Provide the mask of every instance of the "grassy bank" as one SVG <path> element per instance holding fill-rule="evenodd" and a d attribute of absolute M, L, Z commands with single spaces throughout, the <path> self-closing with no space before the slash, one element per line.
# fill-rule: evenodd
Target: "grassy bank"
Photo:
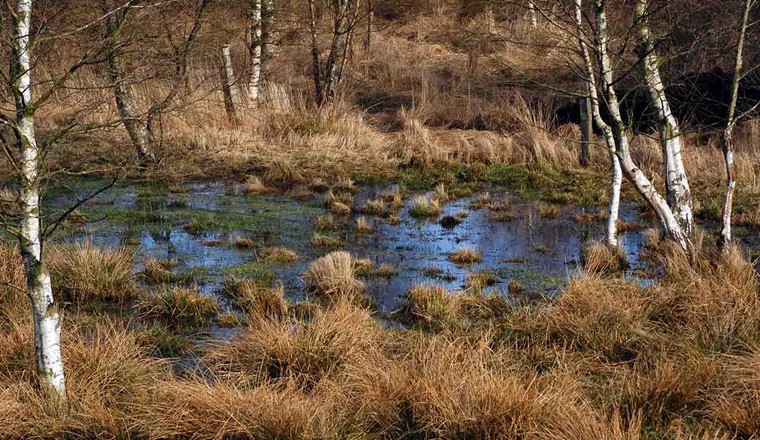
<path fill-rule="evenodd" d="M 96 250 L 85 248 L 50 257 L 57 290 L 74 285 L 79 293 L 77 303 L 66 303 L 63 343 L 70 402 L 68 414 L 47 407 L 35 390 L 32 332 L 27 299 L 8 286 L 0 290 L 0 437 L 7 438 L 327 438 L 574 439 L 748 438 L 760 429 L 758 359 L 760 313 L 755 272 L 737 251 L 724 256 L 700 256 L 693 262 L 668 245 L 651 244 L 649 257 L 666 271 L 660 283 L 646 288 L 604 272 L 615 266 L 610 253 L 588 252 L 586 272 L 569 282 L 558 299 L 527 303 L 511 302 L 500 296 L 446 291 L 431 285 L 412 288 L 405 306 L 392 317 L 406 325 L 395 330 L 381 325 L 362 304 L 362 285 L 349 255 L 339 253 L 314 263 L 305 275 L 316 291 L 316 302 L 288 304 L 281 289 L 268 290 L 253 283 L 231 285 L 246 302 L 246 324 L 234 339 L 201 348 L 180 341 L 217 320 L 215 307 L 179 288 L 145 294 L 129 280 L 132 273 L 118 265 L 124 250 L 108 258 L 90 258 Z M 14 284 L 24 284 L 19 261 L 10 251 L 3 251 L 2 278 Z M 174 347 L 197 362 L 197 367 L 177 369 L 173 359 L 161 357 Z M 101 280 L 75 279 L 86 268 L 101 273 Z M 99 301 L 107 306 L 81 307 Z"/>

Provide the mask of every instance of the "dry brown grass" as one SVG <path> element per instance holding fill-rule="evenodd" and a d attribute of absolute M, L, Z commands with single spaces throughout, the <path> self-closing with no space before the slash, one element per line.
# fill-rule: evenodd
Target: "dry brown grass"
<path fill-rule="evenodd" d="M 97 299 L 119 301 L 134 297 L 136 293 L 132 263 L 134 253 L 126 248 L 112 249 L 96 247 L 90 241 L 67 246 L 59 247 L 48 253 L 47 264 L 51 273 L 54 289 L 66 298 L 78 301 L 87 301 Z"/>
<path fill-rule="evenodd" d="M 286 299 L 284 289 L 280 284 L 273 287 L 261 284 L 255 280 L 227 277 L 224 282 L 224 296 L 233 301 L 244 311 L 249 314 L 257 316 L 281 318 L 287 316 L 290 306 Z"/>
<path fill-rule="evenodd" d="M 466 246 L 458 249 L 450 254 L 448 258 L 449 260 L 458 264 L 471 264 L 476 263 L 482 261 L 482 256 L 480 252 L 475 249 L 471 247 Z"/>
<path fill-rule="evenodd" d="M 356 233 L 366 235 L 372 234 L 374 230 L 370 222 L 364 217 L 360 217 L 356 219 Z"/>
<path fill-rule="evenodd" d="M 304 279 L 308 282 L 311 288 L 316 293 L 331 298 L 354 298 L 362 294 L 365 288 L 364 284 L 356 278 L 355 274 L 354 261 L 350 254 L 346 252 L 333 252 L 312 262 L 304 275 Z"/>
<path fill-rule="evenodd" d="M 262 250 L 260 254 L 261 258 L 268 261 L 272 261 L 280 263 L 292 263 L 298 260 L 299 258 L 298 254 L 291 250 L 283 247 L 269 247 Z"/>

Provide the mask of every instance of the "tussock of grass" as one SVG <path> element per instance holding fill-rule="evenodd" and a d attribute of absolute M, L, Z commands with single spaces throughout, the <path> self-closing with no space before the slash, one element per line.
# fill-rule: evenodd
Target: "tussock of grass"
<path fill-rule="evenodd" d="M 259 384 L 269 380 L 289 382 L 293 381 L 301 386 L 314 387 L 325 377 L 337 375 L 345 365 L 357 362 L 378 344 L 376 325 L 366 310 L 339 301 L 329 309 L 317 312 L 309 322 L 286 320 L 260 319 L 251 323 L 250 327 L 230 343 L 213 350 L 203 360 L 216 373 L 223 377 L 241 378 Z"/>
<path fill-rule="evenodd" d="M 435 285 L 420 285 L 410 289 L 400 311 L 400 316 L 407 321 L 427 329 L 439 330 L 449 325 L 460 317 L 461 307 L 461 301 L 458 296 L 449 292 L 441 286 Z"/>
<path fill-rule="evenodd" d="M 169 289 L 153 292 L 139 301 L 138 306 L 143 316 L 157 319 L 169 325 L 179 327 L 202 327 L 210 324 L 218 317 L 220 309 L 216 300 L 191 289 L 175 287 Z"/>
<path fill-rule="evenodd" d="M 441 214 L 442 209 L 438 200 L 434 199 L 429 199 L 423 196 L 417 196 L 412 201 L 411 207 L 409 209 L 410 215 L 416 218 L 434 218 Z"/>
<path fill-rule="evenodd" d="M 261 251 L 260 255 L 264 260 L 276 262 L 281 263 L 291 263 L 297 261 L 299 258 L 298 254 L 291 250 L 283 247 L 268 247 Z"/>
<path fill-rule="evenodd" d="M 366 214 L 379 216 L 384 214 L 386 210 L 386 206 L 384 200 L 380 198 L 375 198 L 377 199 L 372 199 L 366 202 L 362 210 Z"/>
<path fill-rule="evenodd" d="M 314 293 L 330 298 L 342 298 L 340 297 L 353 298 L 359 296 L 364 292 L 365 286 L 360 280 L 356 279 L 356 272 L 354 266 L 354 261 L 350 254 L 346 252 L 333 252 L 323 257 L 319 258 L 311 263 L 304 275 L 304 279 L 309 283 L 310 287 Z"/>
<path fill-rule="evenodd" d="M 624 269 L 628 266 L 625 253 L 618 247 L 611 247 L 605 244 L 598 242 L 592 242 L 582 248 L 581 259 L 585 269 L 590 274 L 600 275 L 603 274 L 617 273 Z"/>
<path fill-rule="evenodd" d="M 235 248 L 236 247 L 242 249 L 249 249 L 253 247 L 254 243 L 252 239 L 245 237 L 236 237 L 234 241 Z"/>
<path fill-rule="evenodd" d="M 161 284 L 170 283 L 174 277 L 170 270 L 177 265 L 173 262 L 158 260 L 149 256 L 144 262 L 144 269 L 141 275 L 144 281 L 153 284 Z"/>
<path fill-rule="evenodd" d="M 540 207 L 539 212 L 541 218 L 548 219 L 553 219 L 558 217 L 560 213 L 560 208 L 556 206 L 552 205 L 545 205 Z"/>
<path fill-rule="evenodd" d="M 51 273 L 54 289 L 68 299 L 79 301 L 99 300 L 120 301 L 131 298 L 136 295 L 135 279 L 132 265 L 133 253 L 126 248 L 112 249 L 96 247 L 90 241 L 67 246 L 59 247 L 48 253 L 47 264 Z"/>
<path fill-rule="evenodd" d="M 469 205 L 470 209 L 480 209 L 488 206 L 492 202 L 492 198 L 490 192 L 485 192 L 478 195 Z"/>
<path fill-rule="evenodd" d="M 315 246 L 321 248 L 339 248 L 345 246 L 346 243 L 340 238 L 321 234 L 315 233 L 312 237 L 311 243 Z"/>
<path fill-rule="evenodd" d="M 231 277 L 226 277 L 224 284 L 224 295 L 233 301 L 243 310 L 247 313 L 258 316 L 282 318 L 288 315 L 289 305 L 285 297 L 284 289 L 279 285 L 272 287 L 250 279 L 239 279 Z"/>
<path fill-rule="evenodd" d="M 451 253 L 448 258 L 450 262 L 451 261 L 458 264 L 471 264 L 476 263 L 482 261 L 482 255 L 478 251 L 471 247 L 463 247 Z"/>
<path fill-rule="evenodd" d="M 268 189 L 262 182 L 258 176 L 246 176 L 244 183 L 242 184 L 243 192 L 247 195 L 255 195 L 265 193 Z"/>
<path fill-rule="evenodd" d="M 336 219 L 333 215 L 319 215 L 315 220 L 315 230 L 319 232 L 332 232 L 339 231 L 342 227 L 342 223 Z"/>
<path fill-rule="evenodd" d="M 341 192 L 335 193 L 332 189 L 327 192 L 326 198 L 327 206 L 330 210 L 332 214 L 343 217 L 351 215 L 353 202 L 353 196 L 349 193 Z"/>
<path fill-rule="evenodd" d="M 356 230 L 358 234 L 367 235 L 372 234 L 373 230 L 373 227 L 365 217 L 359 217 L 356 221 Z"/>
<path fill-rule="evenodd" d="M 466 282 L 466 288 L 469 289 L 479 290 L 494 284 L 499 280 L 496 274 L 489 270 L 482 270 L 480 271 L 472 272 L 468 274 Z"/>

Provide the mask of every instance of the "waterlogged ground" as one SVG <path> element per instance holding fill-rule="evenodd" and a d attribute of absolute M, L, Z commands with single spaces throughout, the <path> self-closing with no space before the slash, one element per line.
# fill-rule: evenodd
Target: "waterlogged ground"
<path fill-rule="evenodd" d="M 307 287 L 301 278 L 310 261 L 328 252 L 311 244 L 315 217 L 328 214 L 324 194 L 317 193 L 305 201 L 279 195 L 245 195 L 224 183 L 205 183 L 184 188 L 178 193 L 135 185 L 120 185 L 95 198 L 81 209 L 80 224 L 59 234 L 58 241 L 92 240 L 98 246 L 129 246 L 136 251 L 135 270 L 140 272 L 147 257 L 176 263 L 172 272 L 193 282 L 203 294 L 219 297 L 223 280 L 227 275 L 264 277 L 282 281 L 290 299 L 297 300 L 305 298 Z M 343 248 L 358 258 L 369 258 L 378 265 L 388 263 L 397 269 L 396 275 L 390 278 L 367 278 L 368 292 L 383 312 L 397 309 L 410 286 L 421 283 L 437 283 L 452 289 L 464 288 L 468 272 L 487 269 L 497 274 L 497 282 L 485 290 L 507 293 L 510 282 L 516 282 L 529 294 L 552 294 L 578 271 L 582 243 L 602 236 L 603 225 L 597 221 L 579 222 L 577 216 L 585 213 L 580 207 L 564 206 L 547 216 L 548 205 L 492 190 L 494 202 L 508 202 L 514 221 L 494 221 L 496 213 L 486 208 L 476 209 L 471 205 L 476 196 L 445 203 L 443 214 L 437 217 L 467 215 L 459 225 L 446 227 L 436 220 L 418 220 L 409 215 L 410 196 L 405 199 L 405 206 L 400 212 L 400 224 L 392 225 L 384 218 L 366 216 L 375 231 L 371 235 L 356 234 L 354 214 L 343 230 L 332 235 L 346 242 Z M 295 264 L 266 263 L 257 258 L 257 252 L 268 246 L 284 246 L 294 251 L 301 257 Z M 644 240 L 639 230 L 622 233 L 622 245 L 634 271 L 638 266 L 638 256 Z M 473 247 L 483 254 L 482 262 L 471 265 L 457 265 L 448 260 L 449 254 L 463 246 Z M 61 208 L 72 203 L 74 195 L 60 189 L 47 197 L 48 208 Z M 356 207 L 388 188 L 361 189 L 355 196 Z M 620 218 L 626 222 L 640 222 L 637 208 L 624 204 Z M 251 249 L 234 246 L 238 238 L 250 238 L 254 245 Z M 103 182 L 88 182 L 90 191 Z"/>

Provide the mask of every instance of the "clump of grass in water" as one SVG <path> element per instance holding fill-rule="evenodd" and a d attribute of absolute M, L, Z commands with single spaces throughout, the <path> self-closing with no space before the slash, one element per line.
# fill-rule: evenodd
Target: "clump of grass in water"
<path fill-rule="evenodd" d="M 151 326 L 140 331 L 136 332 L 138 336 L 138 340 L 141 345 L 149 347 L 153 352 L 152 354 L 162 357 L 177 357 L 188 351 L 190 344 L 188 339 L 184 336 L 175 334 L 171 329 L 161 322 L 156 322 Z"/>
<path fill-rule="evenodd" d="M 330 210 L 332 214 L 343 217 L 351 215 L 353 203 L 353 196 L 349 193 L 335 193 L 332 189 L 327 192 L 326 200 L 327 206 Z"/>
<path fill-rule="evenodd" d="M 397 314 L 402 320 L 428 330 L 440 331 L 460 318 L 461 302 L 458 296 L 447 291 L 444 287 L 437 285 L 418 285 L 410 289 L 405 300 Z"/>
<path fill-rule="evenodd" d="M 315 233 L 312 238 L 312 244 L 317 247 L 324 248 L 339 248 L 345 246 L 345 242 L 339 238 L 321 234 L 317 234 Z"/>
<path fill-rule="evenodd" d="M 470 209 L 479 209 L 483 208 L 487 206 L 491 203 L 492 199 L 490 192 L 485 192 L 478 195 L 469 205 Z"/>
<path fill-rule="evenodd" d="M 381 198 L 375 198 L 377 199 L 372 199 L 366 202 L 362 210 L 365 214 L 379 216 L 385 214 L 386 208 L 385 201 Z"/>
<path fill-rule="evenodd" d="M 282 285 L 272 287 L 250 279 L 240 279 L 232 277 L 225 278 L 223 292 L 225 297 L 236 303 L 236 305 L 246 312 L 258 316 L 280 318 L 286 317 L 289 309 L 289 305 L 286 299 Z"/>
<path fill-rule="evenodd" d="M 118 301 L 134 298 L 137 293 L 132 265 L 133 259 L 133 254 L 128 248 L 108 249 L 94 246 L 90 241 L 55 248 L 48 254 L 47 263 L 50 270 L 53 285 L 62 293 L 64 298 L 79 301 L 99 300 Z"/>
<path fill-rule="evenodd" d="M 482 255 L 478 251 L 471 247 L 463 247 L 451 253 L 448 258 L 450 262 L 451 261 L 458 264 L 471 264 L 483 261 L 482 260 Z"/>
<path fill-rule="evenodd" d="M 373 227 L 365 217 L 360 217 L 356 219 L 356 229 L 357 233 L 363 235 L 368 235 L 373 233 Z"/>
<path fill-rule="evenodd" d="M 423 196 L 416 196 L 413 200 L 409 211 L 410 215 L 416 218 L 434 218 L 441 214 L 442 209 L 438 201 L 434 199 L 429 199 Z"/>
<path fill-rule="evenodd" d="M 593 275 L 615 274 L 624 270 L 628 267 L 627 258 L 623 250 L 619 247 L 612 247 L 597 241 L 592 241 L 581 249 L 581 261 L 587 273 Z"/>
<path fill-rule="evenodd" d="M 556 206 L 552 205 L 545 205 L 540 207 L 539 211 L 541 218 L 548 219 L 554 219 L 558 217 L 560 213 L 560 208 Z"/>
<path fill-rule="evenodd" d="M 175 287 L 150 293 L 144 298 L 140 299 L 137 306 L 142 316 L 157 319 L 168 325 L 178 327 L 202 327 L 210 324 L 218 317 L 220 310 L 219 306 L 215 299 L 206 296 L 193 289 Z"/>
<path fill-rule="evenodd" d="M 254 242 L 250 238 L 244 237 L 236 237 L 234 241 L 235 248 L 236 247 L 242 249 L 249 249 L 253 247 L 254 246 Z"/>
<path fill-rule="evenodd" d="M 498 281 L 498 277 L 493 271 L 489 270 L 483 270 L 479 271 L 468 273 L 465 289 L 480 290 L 486 287 L 494 285 Z"/>
<path fill-rule="evenodd" d="M 242 184 L 242 188 L 243 192 L 247 195 L 255 195 L 263 193 L 269 189 L 265 186 L 262 182 L 258 176 L 246 176 L 244 183 Z"/>
<path fill-rule="evenodd" d="M 172 282 L 173 278 L 173 274 L 169 271 L 175 267 L 176 267 L 176 263 L 163 260 L 158 260 L 152 257 L 148 257 L 144 262 L 144 269 L 141 275 L 144 281 L 151 284 L 163 284 Z"/>
<path fill-rule="evenodd" d="M 315 230 L 319 232 L 332 232 L 339 231 L 342 227 L 342 223 L 333 216 L 334 215 L 321 215 L 316 218 L 315 223 Z"/>
<path fill-rule="evenodd" d="M 291 250 L 283 247 L 268 247 L 261 251 L 260 255 L 264 260 L 281 263 L 292 263 L 298 260 L 299 258 L 298 254 Z"/>
<path fill-rule="evenodd" d="M 355 299 L 363 294 L 365 288 L 364 283 L 356 278 L 356 270 L 354 264 L 354 260 L 349 253 L 341 251 L 339 252 L 333 252 L 312 262 L 305 273 L 304 278 L 309 285 L 312 292 L 320 296 L 332 299 L 344 298 Z"/>

